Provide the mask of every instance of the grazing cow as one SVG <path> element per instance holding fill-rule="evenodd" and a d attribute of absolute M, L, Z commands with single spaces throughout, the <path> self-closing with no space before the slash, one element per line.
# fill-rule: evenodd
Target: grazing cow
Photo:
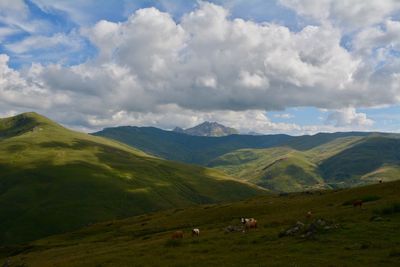
<path fill-rule="evenodd" d="M 183 231 L 182 231 L 178 230 L 180 231 L 176 231 L 172 234 L 171 238 L 174 239 L 181 239 L 185 236 L 184 235 Z"/>
<path fill-rule="evenodd" d="M 306 214 L 306 218 L 309 219 L 311 219 L 313 214 L 312 215 L 312 211 L 308 211 Z"/>
<path fill-rule="evenodd" d="M 379 183 L 383 183 L 383 180 L 381 179 L 379 179 Z"/>
<path fill-rule="evenodd" d="M 253 218 L 241 218 L 241 221 L 244 226 L 243 232 L 245 232 L 249 230 L 250 229 L 257 229 L 257 220 L 256 220 Z"/>
<path fill-rule="evenodd" d="M 244 225 L 246 222 L 253 221 L 256 219 L 252 218 L 245 218 L 243 217 L 240 219 L 242 224 Z"/>
<path fill-rule="evenodd" d="M 192 236 L 197 236 L 198 237 L 200 233 L 200 230 L 198 228 L 194 228 L 193 230 L 192 228 Z"/>
<path fill-rule="evenodd" d="M 355 200 L 353 203 L 353 207 L 355 207 L 360 206 L 358 207 L 362 208 L 363 201 L 361 200 Z"/>

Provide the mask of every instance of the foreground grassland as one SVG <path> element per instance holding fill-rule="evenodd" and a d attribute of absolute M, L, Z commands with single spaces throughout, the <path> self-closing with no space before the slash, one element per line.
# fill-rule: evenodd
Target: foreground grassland
<path fill-rule="evenodd" d="M 255 186 L 239 182 L 217 171 L 191 165 L 163 160 L 146 154 L 136 149 L 111 140 L 69 130 L 35 113 L 28 113 L 0 120 L 0 245 L 24 242 L 67 231 L 77 229 L 91 223 L 136 215 L 167 208 L 188 206 L 199 204 L 238 200 L 257 195 L 264 192 Z"/>
<path fill-rule="evenodd" d="M 147 214 L 123 220 L 98 223 L 77 231 L 36 241 L 29 244 L 12 247 L 5 247 L 1 249 L 0 263 L 9 260 L 10 266 L 198 266 L 361 266 L 400 266 L 400 182 L 389 182 L 362 187 L 332 191 L 311 192 L 264 196 L 230 204 L 206 205 Z M 300 235 L 279 237 L 279 233 L 300 221 L 306 225 L 320 218 L 336 227 L 318 230 L 312 238 L 304 238 Z M 230 225 L 239 225 L 240 216 L 255 217 L 259 223 L 259 228 L 247 233 L 237 232 L 225 233 L 223 229 Z M 185 231 L 186 235 L 181 241 L 170 241 L 171 233 L 178 229 Z M 201 232 L 200 237 L 196 238 L 189 235 L 191 227 L 199 227 Z M 351 203 L 357 199 L 364 199 L 363 209 L 353 207 Z M 312 211 L 313 217 L 308 220 L 305 216 L 308 211 Z"/>

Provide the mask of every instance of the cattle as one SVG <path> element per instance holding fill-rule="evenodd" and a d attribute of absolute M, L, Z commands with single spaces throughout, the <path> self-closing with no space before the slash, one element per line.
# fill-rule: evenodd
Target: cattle
<path fill-rule="evenodd" d="M 251 229 L 257 229 L 257 220 L 256 220 L 253 218 L 241 218 L 241 221 L 244 226 L 243 232 L 245 232 Z"/>
<path fill-rule="evenodd" d="M 244 225 L 246 222 L 253 221 L 256 219 L 252 218 L 245 218 L 243 217 L 240 219 L 242 224 Z"/>
<path fill-rule="evenodd" d="M 361 200 L 357 200 L 353 201 L 353 205 L 352 203 L 353 207 L 355 207 L 360 206 L 358 207 L 362 208 L 363 201 Z"/>
<path fill-rule="evenodd" d="M 194 230 L 193 228 L 191 234 L 192 232 L 192 236 L 197 236 L 198 237 L 200 233 L 200 230 L 198 228 L 194 228 Z"/>
<path fill-rule="evenodd" d="M 184 235 L 183 231 L 178 230 L 180 231 L 176 231 L 172 234 L 171 238 L 174 239 L 183 239 Z"/>
<path fill-rule="evenodd" d="M 308 211 L 306 214 L 306 218 L 309 219 L 311 219 L 313 214 L 312 215 L 312 211 Z"/>

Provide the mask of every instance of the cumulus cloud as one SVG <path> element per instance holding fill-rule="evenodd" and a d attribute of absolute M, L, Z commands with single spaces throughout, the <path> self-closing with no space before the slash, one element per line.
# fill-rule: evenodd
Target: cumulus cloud
<path fill-rule="evenodd" d="M 170 15 L 155 8 L 139 9 L 122 22 L 100 21 L 94 25 L 80 29 L 79 34 L 86 37 L 98 50 L 97 56 L 79 65 L 71 66 L 34 64 L 31 68 L 19 71 L 13 70 L 7 65 L 8 57 L 3 54 L 0 64 L 0 103 L 22 109 L 35 108 L 39 111 L 50 112 L 66 124 L 93 128 L 124 124 L 151 125 L 167 128 L 177 126 L 188 127 L 206 120 L 219 121 L 243 131 L 271 132 L 275 131 L 294 132 L 313 132 L 317 126 L 306 127 L 288 123 L 273 123 L 264 112 L 270 110 L 282 110 L 292 107 L 311 106 L 335 111 L 329 117 L 329 124 L 321 126 L 320 130 L 350 127 L 372 126 L 372 121 L 352 107 L 367 107 L 400 102 L 400 60 L 389 52 L 398 49 L 397 21 L 386 19 L 397 7 L 396 2 L 390 1 L 382 6 L 377 6 L 378 1 L 354 1 L 357 8 L 352 11 L 340 1 L 335 2 L 324 0 L 309 10 L 305 8 L 316 1 L 305 1 L 297 11 L 301 14 L 333 22 L 305 27 L 298 32 L 274 23 L 261 23 L 240 19 L 230 19 L 228 10 L 220 6 L 200 1 L 198 8 L 186 14 L 177 22 Z M 74 36 L 58 34 L 50 37 L 32 37 L 9 49 L 18 52 L 27 52 L 29 46 L 69 44 Z M 343 33 L 340 27 L 346 23 L 362 28 L 354 38 L 351 49 L 347 49 L 342 46 Z M 377 47 L 386 49 L 384 63 L 378 60 L 372 60 L 371 54 Z M 365 24 L 351 17 L 378 12 Z M 299 5 L 300 1 L 282 0 L 282 4 L 295 8 Z M 372 24 L 384 19 L 386 27 L 382 28 Z"/>
<path fill-rule="evenodd" d="M 396 0 L 387 0 L 383 1 L 369 0 L 355 0 L 349 1 L 339 0 L 279 0 L 281 4 L 294 10 L 301 15 L 310 17 L 322 23 L 331 23 L 340 27 L 345 30 L 353 30 L 379 23 L 394 14 L 400 10 L 400 2 Z"/>
<path fill-rule="evenodd" d="M 356 108 L 344 108 L 331 113 L 328 117 L 326 121 L 328 124 L 332 123 L 336 125 L 334 126 L 341 127 L 350 126 L 354 128 L 366 128 L 371 126 L 375 123 L 374 122 L 373 120 L 369 119 L 365 113 L 357 113 L 355 109 Z"/>

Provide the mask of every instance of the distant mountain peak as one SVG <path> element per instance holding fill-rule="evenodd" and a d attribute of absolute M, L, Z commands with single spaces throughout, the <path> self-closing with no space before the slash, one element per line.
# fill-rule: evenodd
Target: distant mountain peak
<path fill-rule="evenodd" d="M 239 133 L 236 129 L 228 127 L 225 126 L 216 122 L 212 122 L 206 121 L 192 128 L 184 129 L 177 127 L 172 131 L 198 136 L 210 136 L 214 137 L 225 136 L 233 134 L 237 134 Z"/>

